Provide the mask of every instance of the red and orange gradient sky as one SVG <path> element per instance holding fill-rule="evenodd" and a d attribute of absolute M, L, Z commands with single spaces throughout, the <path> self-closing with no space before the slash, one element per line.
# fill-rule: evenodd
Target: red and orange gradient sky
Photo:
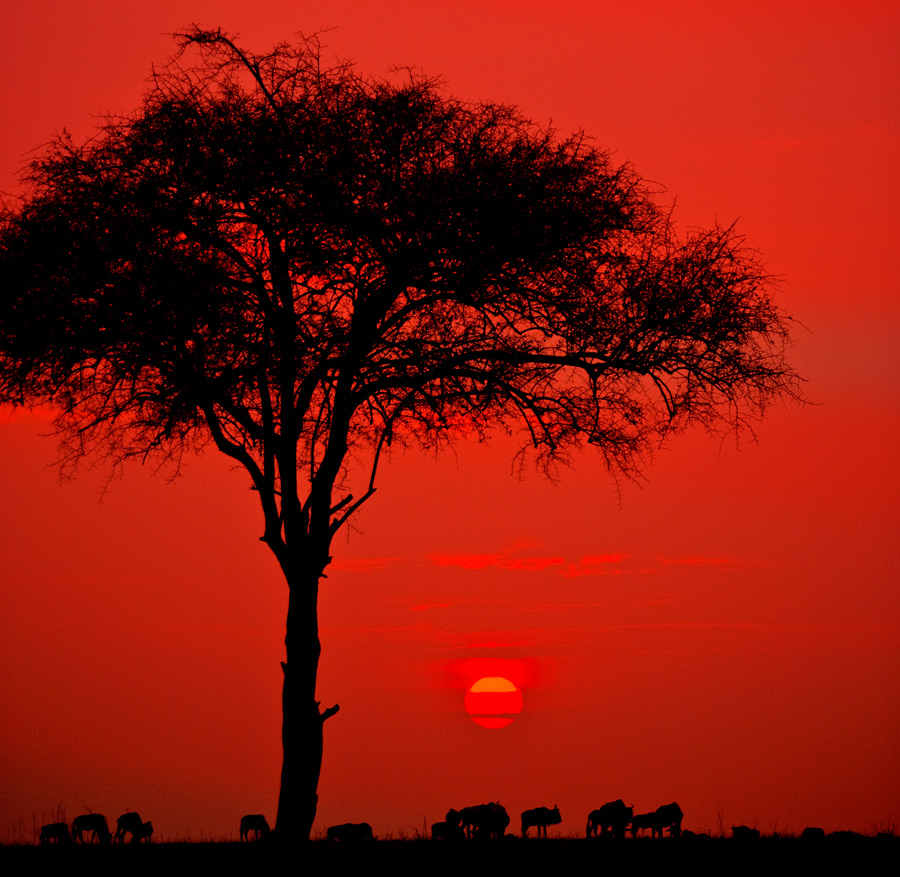
<path fill-rule="evenodd" d="M 436 460 L 411 451 L 395 456 L 353 530 L 340 537 L 321 601 L 323 705 L 342 704 L 328 724 L 317 827 L 368 820 L 379 835 L 420 830 L 453 807 L 499 799 L 514 816 L 528 807 L 560 805 L 562 833 L 581 833 L 588 811 L 620 796 L 641 812 L 675 800 L 696 832 L 740 823 L 797 832 L 806 825 L 872 831 L 900 818 L 900 595 L 898 591 L 898 453 L 900 442 L 900 333 L 898 184 L 900 11 L 895 3 L 784 3 L 416 2 L 166 2 L 130 4 L 94 2 L 19 4 L 7 11 L 0 35 L 0 189 L 12 193 L 28 151 L 65 127 L 79 140 L 90 133 L 93 115 L 136 108 L 150 67 L 171 53 L 169 34 L 193 22 L 238 31 L 247 46 L 260 51 L 297 32 L 324 31 L 327 51 L 378 75 L 395 65 L 417 65 L 465 98 L 508 101 L 565 132 L 581 126 L 664 191 L 682 227 L 734 222 L 783 281 L 781 303 L 799 320 L 794 357 L 814 405 L 777 407 L 759 429 L 759 443 L 689 433 L 661 448 L 644 484 L 614 484 L 595 457 L 582 455 L 551 484 L 536 473 L 512 474 L 509 441 L 462 446 Z M 274 820 L 280 759 L 280 690 L 285 588 L 259 537 L 262 522 L 246 480 L 209 451 L 173 482 L 135 466 L 107 487 L 102 466 L 60 486 L 46 416 L 0 416 L 0 839 L 64 806 L 69 819 L 90 808 L 113 818 L 134 808 L 166 838 L 236 836 L 240 815 L 261 812 Z M 473 723 L 464 707 L 465 691 L 480 676 L 507 677 L 523 690 L 524 710 L 509 726 L 495 731 Z"/>

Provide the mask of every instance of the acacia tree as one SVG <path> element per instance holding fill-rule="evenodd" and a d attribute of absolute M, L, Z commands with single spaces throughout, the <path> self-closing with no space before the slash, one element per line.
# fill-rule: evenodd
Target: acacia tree
<path fill-rule="evenodd" d="M 283 672 L 283 762 L 276 835 L 308 837 L 316 812 L 324 722 L 338 707 L 321 710 L 315 689 L 320 650 L 316 599 L 334 535 L 374 492 L 379 460 L 393 442 L 435 446 L 498 429 L 522 433 L 540 463 L 548 464 L 586 442 L 597 447 L 611 470 L 633 474 L 663 435 L 692 424 L 739 426 L 780 395 L 796 395 L 796 377 L 785 360 L 788 321 L 772 301 L 770 278 L 731 229 L 715 228 L 680 237 L 629 166 L 616 166 L 582 134 L 566 137 L 532 124 L 507 105 L 466 103 L 448 96 L 439 83 L 410 71 L 400 83 L 361 76 L 351 65 L 324 66 L 314 40 L 256 55 L 243 50 L 225 32 L 193 29 L 179 36 L 179 52 L 155 74 L 140 109 L 130 117 L 108 119 L 84 145 L 62 135 L 30 166 L 23 197 L 5 204 L 0 231 L 0 398 L 12 403 L 53 405 L 70 462 L 95 451 L 119 463 L 128 458 L 175 457 L 210 443 L 245 469 L 261 501 L 264 541 L 277 559 L 289 589 Z"/>

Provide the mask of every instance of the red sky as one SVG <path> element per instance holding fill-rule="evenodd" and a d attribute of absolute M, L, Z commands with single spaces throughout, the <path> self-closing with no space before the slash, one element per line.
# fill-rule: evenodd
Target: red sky
<path fill-rule="evenodd" d="M 395 456 L 353 531 L 339 538 L 321 601 L 323 652 L 319 688 L 324 707 L 339 701 L 342 711 L 328 723 L 317 827 L 368 820 L 378 835 L 413 833 L 454 807 L 499 799 L 515 817 L 527 807 L 560 805 L 563 833 L 581 833 L 588 811 L 620 796 L 642 812 L 677 799 L 690 829 L 717 831 L 719 822 L 798 832 L 806 825 L 872 831 L 900 817 L 900 608 L 897 537 L 900 364 L 898 161 L 900 142 L 900 11 L 895 3 L 764 3 L 432 2 L 96 2 L 16 4 L 0 32 L 0 189 L 11 193 L 28 151 L 65 127 L 79 140 L 91 133 L 92 115 L 136 108 L 151 64 L 164 62 L 173 47 L 168 34 L 195 22 L 239 32 L 246 47 L 261 51 L 297 32 L 324 31 L 325 54 L 353 59 L 369 74 L 415 64 L 464 98 L 508 101 L 565 132 L 580 127 L 664 189 L 682 227 L 734 222 L 783 282 L 780 301 L 800 322 L 793 356 L 814 405 L 777 407 L 758 429 L 759 443 L 689 433 L 661 448 L 643 484 L 615 484 L 592 455 L 578 456 L 554 485 L 533 471 L 512 475 L 509 442 L 461 446 L 436 461 L 411 451 Z M 280 672 L 286 592 L 274 562 L 260 541 L 261 518 L 246 480 L 209 451 L 174 481 L 135 466 L 107 487 L 102 465 L 60 486 L 48 419 L 22 414 L 0 418 L 0 594 L 0 840 L 64 807 L 69 819 L 90 808 L 113 818 L 135 808 L 166 838 L 236 836 L 241 814 L 262 812 L 274 821 L 280 758 Z M 524 711 L 508 728 L 494 731 L 476 726 L 462 708 L 465 689 L 479 675 L 506 675 L 523 687 Z"/>

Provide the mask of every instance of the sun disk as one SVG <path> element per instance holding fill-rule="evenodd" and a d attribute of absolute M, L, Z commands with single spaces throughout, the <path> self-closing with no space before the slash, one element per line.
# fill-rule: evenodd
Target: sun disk
<path fill-rule="evenodd" d="M 507 726 L 516 718 L 523 708 L 523 699 L 521 691 L 510 681 L 504 677 L 493 676 L 480 678 L 467 690 L 464 702 L 465 709 L 475 723 L 487 728 L 496 729 Z"/>

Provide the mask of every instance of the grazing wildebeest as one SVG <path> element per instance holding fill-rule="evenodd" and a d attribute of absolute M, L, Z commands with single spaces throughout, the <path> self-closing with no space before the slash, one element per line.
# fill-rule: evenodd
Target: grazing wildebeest
<path fill-rule="evenodd" d="M 760 832 L 758 829 L 745 826 L 732 826 L 733 838 L 740 841 L 756 841 L 760 839 Z"/>
<path fill-rule="evenodd" d="M 817 827 L 806 827 L 801 834 L 801 840 L 806 841 L 820 841 L 825 839 L 825 833 L 824 829 Z"/>
<path fill-rule="evenodd" d="M 663 830 L 668 830 L 671 837 L 678 838 L 681 834 L 681 825 L 683 818 L 683 813 L 680 807 L 676 802 L 670 804 L 661 806 L 655 811 L 656 825 L 652 827 L 654 836 L 662 837 Z"/>
<path fill-rule="evenodd" d="M 106 818 L 101 814 L 86 814 L 76 817 L 73 823 L 72 837 L 74 842 L 80 841 L 84 843 L 83 836 L 83 832 L 90 831 L 93 833 L 91 842 L 98 842 L 108 844 L 112 842 L 112 836 L 110 832 Z"/>
<path fill-rule="evenodd" d="M 499 802 L 464 807 L 459 813 L 462 827 L 465 832 L 467 838 L 478 838 L 499 839 L 503 837 L 510 821 L 507 811 Z"/>
<path fill-rule="evenodd" d="M 132 834 L 132 843 L 140 843 L 142 840 L 146 843 L 150 843 L 153 832 L 152 822 L 149 821 L 142 823 L 139 829 Z"/>
<path fill-rule="evenodd" d="M 137 812 L 128 812 L 119 817 L 117 821 L 117 829 L 113 839 L 116 843 L 124 843 L 126 834 L 130 833 L 133 841 L 136 832 L 140 832 L 143 823 L 140 816 Z"/>
<path fill-rule="evenodd" d="M 260 814 L 250 814 L 242 817 L 240 824 L 240 841 L 249 840 L 249 835 L 251 831 L 255 833 L 255 837 L 257 840 L 269 834 L 270 828 L 264 816 Z"/>
<path fill-rule="evenodd" d="M 327 830 L 326 837 L 328 841 L 373 841 L 374 837 L 371 825 L 367 823 L 345 823 L 345 824 L 330 826 Z"/>
<path fill-rule="evenodd" d="M 597 810 L 592 811 L 588 818 L 586 833 L 587 837 L 604 835 L 608 830 L 617 839 L 624 838 L 625 833 L 633 818 L 633 806 L 627 807 L 620 798 L 615 801 L 607 803 Z"/>
<path fill-rule="evenodd" d="M 641 830 L 648 829 L 655 835 L 655 829 L 658 820 L 655 812 L 652 813 L 638 814 L 633 815 L 631 823 L 631 832 L 633 837 L 637 837 Z"/>
<path fill-rule="evenodd" d="M 555 825 L 561 823 L 561 817 L 558 806 L 556 804 L 553 809 L 544 807 L 540 807 L 524 811 L 521 815 L 522 825 L 522 834 L 523 838 L 527 838 L 527 832 L 530 827 L 537 827 L 537 836 L 540 837 L 543 831 L 543 835 L 546 839 L 548 825 Z"/>
<path fill-rule="evenodd" d="M 42 827 L 40 835 L 40 845 L 46 845 L 55 842 L 61 845 L 72 845 L 72 838 L 68 826 L 65 822 L 58 822 L 56 823 L 46 824 Z"/>
<path fill-rule="evenodd" d="M 459 812 L 451 808 L 446 815 L 444 822 L 440 822 L 432 824 L 432 840 L 458 840 L 466 838 L 463 830 L 460 826 L 460 816 Z"/>

